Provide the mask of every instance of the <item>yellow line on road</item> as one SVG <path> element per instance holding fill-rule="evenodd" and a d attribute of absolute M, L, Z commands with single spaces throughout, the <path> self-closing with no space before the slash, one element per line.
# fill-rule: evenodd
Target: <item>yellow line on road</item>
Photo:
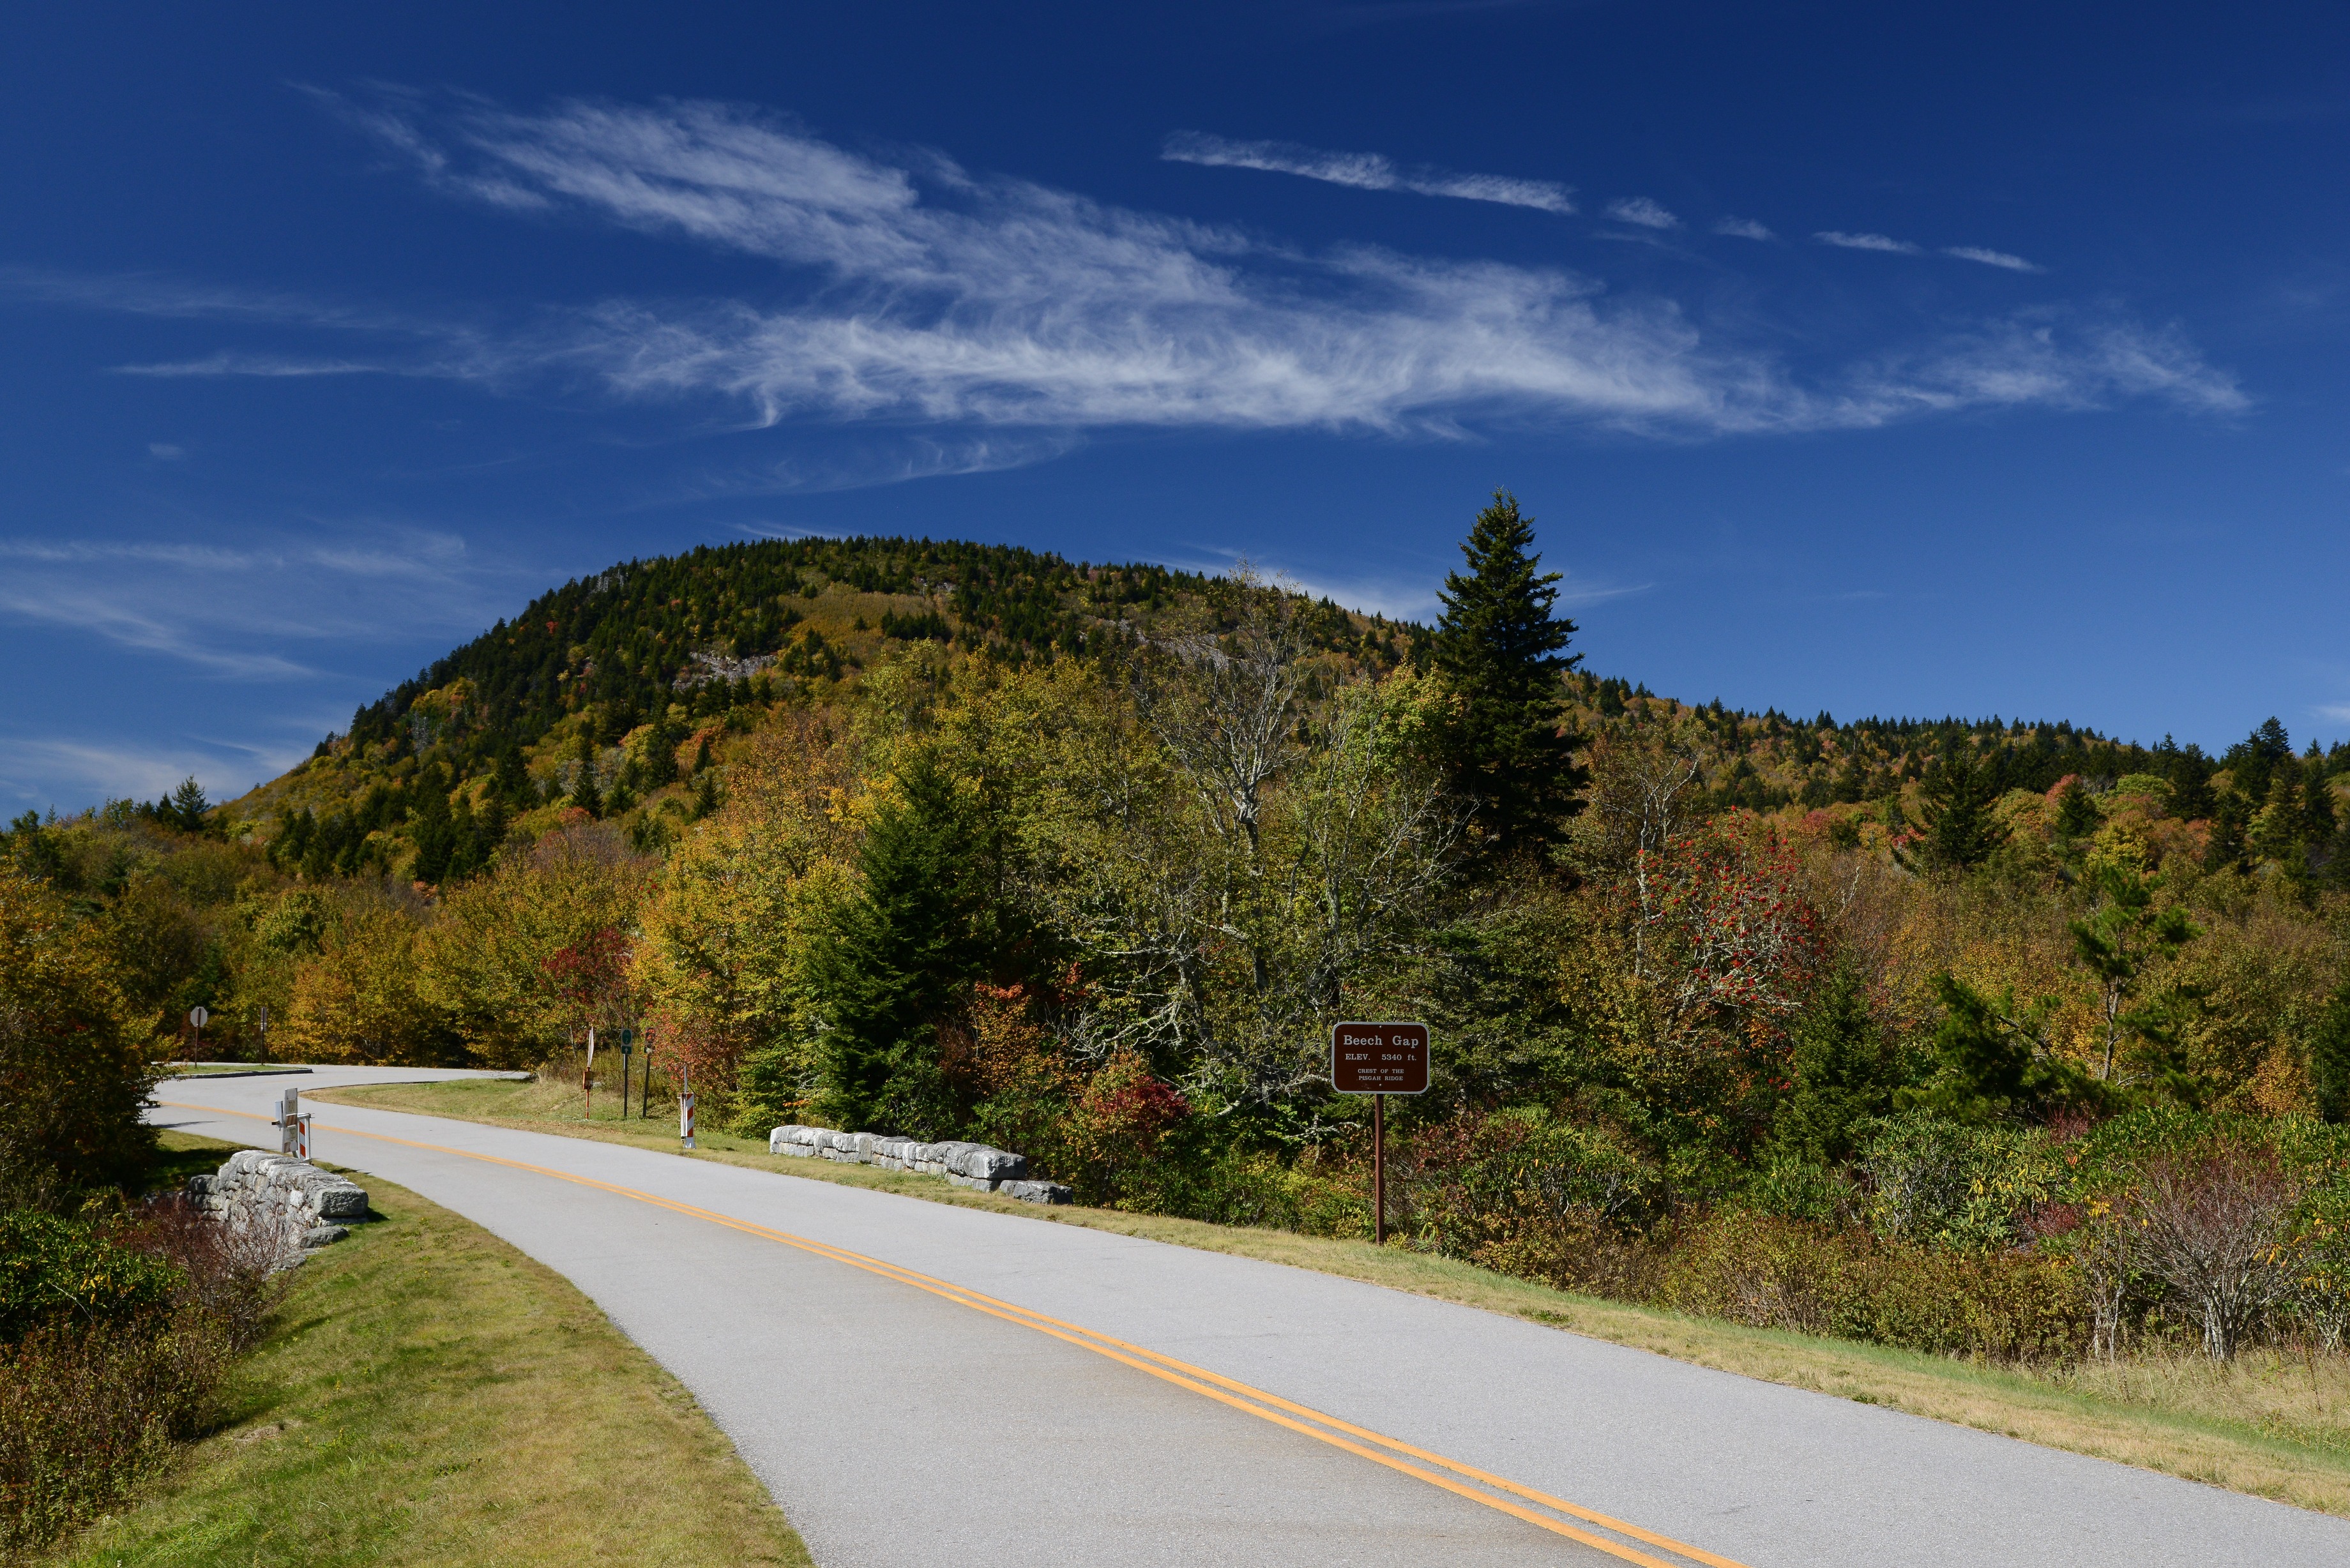
<path fill-rule="evenodd" d="M 875 1258 L 641 1190 L 523 1161 L 346 1127 L 326 1127 L 325 1130 L 502 1166 L 581 1185 L 790 1246 L 915 1288 L 1088 1350 L 1241 1411 L 1306 1436 L 1645 1568 L 1677 1568 L 1656 1557 L 1492 1494 L 1491 1488 L 1713 1568 L 1746 1568 L 1742 1563 L 1499 1477 L 1126 1341 Z M 160 1105 L 271 1123 L 270 1117 L 216 1106 L 159 1101 Z M 1441 1475 L 1411 1459 L 1451 1472 Z"/>

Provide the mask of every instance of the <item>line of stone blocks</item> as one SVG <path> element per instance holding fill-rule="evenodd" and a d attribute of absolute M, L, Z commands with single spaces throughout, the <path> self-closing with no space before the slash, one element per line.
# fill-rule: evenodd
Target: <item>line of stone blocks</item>
<path fill-rule="evenodd" d="M 1073 1199 L 1072 1189 L 1061 1184 L 1028 1179 L 1024 1157 L 980 1144 L 958 1141 L 926 1143 L 869 1133 L 849 1133 L 791 1124 L 772 1129 L 769 1143 L 771 1153 L 801 1158 L 816 1158 L 940 1176 L 954 1186 L 1046 1204 L 1066 1204 Z"/>
<path fill-rule="evenodd" d="M 281 1238 L 295 1260 L 304 1251 L 341 1240 L 348 1234 L 346 1222 L 365 1220 L 369 1208 L 365 1189 L 307 1161 L 248 1148 L 233 1154 L 215 1175 L 191 1177 L 187 1191 L 206 1211 L 221 1218 L 238 1232 L 258 1229 Z"/>

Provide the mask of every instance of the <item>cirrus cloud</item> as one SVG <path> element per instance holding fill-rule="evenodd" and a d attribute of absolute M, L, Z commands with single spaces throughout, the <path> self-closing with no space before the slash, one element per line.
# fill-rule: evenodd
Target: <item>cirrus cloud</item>
<path fill-rule="evenodd" d="M 767 260 L 777 268 L 773 296 L 684 301 L 616 296 L 587 309 L 549 310 L 523 329 L 449 328 L 406 369 L 515 388 L 529 377 L 587 378 L 622 400 L 727 400 L 764 425 L 801 418 L 927 426 L 1321 428 L 1454 437 L 1488 421 L 1595 425 L 1679 436 L 1864 426 L 1960 406 L 2077 407 L 2146 396 L 2203 410 L 2242 405 L 2231 377 L 2205 364 L 2181 335 L 2106 317 L 2086 324 L 2052 315 L 2023 335 L 1989 325 L 1852 364 L 1798 371 L 1767 345 L 1775 334 L 1703 325 L 1670 298 L 1624 296 L 1566 268 L 1413 255 L 1361 244 L 1309 252 L 1232 228 L 1127 209 L 1019 179 L 974 175 L 935 153 L 870 156 L 827 142 L 786 119 L 730 105 L 561 103 L 538 113 L 395 95 L 360 106 L 329 99 L 434 189 L 534 220 L 590 221 Z M 1837 235 L 1836 242 L 1901 248 L 1883 236 Z M 1650 202 L 1634 223 L 1679 222 Z M 332 323 L 334 311 L 306 306 L 307 321 Z"/>
<path fill-rule="evenodd" d="M 1276 140 L 1235 140 L 1202 132 L 1178 131 L 1166 138 L 1161 153 L 1163 161 L 1284 173 L 1359 189 L 1399 192 L 1519 206 L 1560 214 L 1573 214 L 1572 188 L 1551 182 L 1497 175 L 1457 172 L 1424 166 L 1402 167 L 1383 154 L 1325 151 Z"/>

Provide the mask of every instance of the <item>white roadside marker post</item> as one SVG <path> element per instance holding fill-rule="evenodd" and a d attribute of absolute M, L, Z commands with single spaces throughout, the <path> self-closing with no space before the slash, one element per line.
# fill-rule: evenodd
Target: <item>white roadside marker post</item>
<path fill-rule="evenodd" d="M 296 1158 L 306 1158 L 307 1138 L 301 1127 L 303 1118 L 299 1107 L 298 1088 L 289 1087 L 282 1091 L 275 1124 L 279 1127 L 281 1136 L 281 1154 Z"/>
<path fill-rule="evenodd" d="M 695 1149 L 694 1127 L 695 1098 L 690 1088 L 690 1068 L 684 1073 L 684 1085 L 680 1096 L 680 1134 L 682 1148 L 688 1150 Z"/>

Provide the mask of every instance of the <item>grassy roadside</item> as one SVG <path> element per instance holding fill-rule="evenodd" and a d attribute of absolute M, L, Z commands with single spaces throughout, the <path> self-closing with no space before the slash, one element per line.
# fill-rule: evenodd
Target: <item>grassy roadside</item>
<path fill-rule="evenodd" d="M 505 1564 L 808 1563 L 805 1548 L 728 1443 L 681 1387 L 566 1281 L 477 1227 L 380 1179 L 362 1176 L 379 1221 L 303 1265 L 275 1331 L 232 1386 L 227 1421 L 129 1510 L 68 1542 L 50 1562 L 82 1568 L 244 1568 Z M 166 1133 L 172 1167 L 215 1165 L 234 1146 Z"/>
<path fill-rule="evenodd" d="M 2256 1352 L 2222 1369 L 2189 1358 L 2026 1372 L 1697 1318 L 1565 1293 L 1467 1264 L 1390 1247 L 1091 1209 L 1047 1209 L 948 1187 L 936 1179 L 858 1166 L 775 1158 L 760 1141 L 703 1132 L 694 1158 L 1077 1225 L 1327 1272 L 1502 1313 L 1710 1367 L 1865 1402 L 2350 1517 L 2350 1368 L 2341 1357 L 2308 1360 Z M 622 1121 L 599 1094 L 596 1120 L 581 1121 L 577 1088 L 561 1084 L 476 1082 L 371 1085 L 314 1096 L 677 1152 L 674 1117 Z"/>

